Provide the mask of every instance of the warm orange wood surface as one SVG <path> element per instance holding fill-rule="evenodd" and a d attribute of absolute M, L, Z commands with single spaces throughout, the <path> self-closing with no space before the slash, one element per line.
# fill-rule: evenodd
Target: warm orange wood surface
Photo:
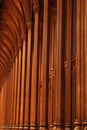
<path fill-rule="evenodd" d="M 24 129 L 31 130 L 48 130 L 87 130 L 87 0 L 1 0 L 0 3 L 0 130 L 13 130 Z"/>

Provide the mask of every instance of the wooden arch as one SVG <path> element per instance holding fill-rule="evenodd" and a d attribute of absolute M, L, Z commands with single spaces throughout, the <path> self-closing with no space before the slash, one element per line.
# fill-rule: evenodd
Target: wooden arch
<path fill-rule="evenodd" d="M 0 11 L 0 74 L 1 78 L 0 76 L 0 82 L 2 78 L 3 80 L 3 76 L 7 75 L 8 71 L 8 69 L 14 60 L 14 59 L 17 54 L 18 50 L 22 44 L 22 36 L 25 35 L 26 35 L 26 26 L 29 21 L 31 21 L 32 16 L 31 12 L 32 14 L 32 0 L 3 0 L 2 2 L 1 0 Z"/>

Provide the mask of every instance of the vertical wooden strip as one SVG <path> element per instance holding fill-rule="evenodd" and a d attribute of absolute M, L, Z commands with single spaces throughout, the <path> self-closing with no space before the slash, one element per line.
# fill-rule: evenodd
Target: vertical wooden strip
<path fill-rule="evenodd" d="M 14 89 L 14 84 L 13 86 L 14 82 L 14 66 L 12 64 L 12 72 L 11 81 L 12 93 L 11 108 L 11 128 L 13 124 L 12 125 L 13 121 L 12 123 L 13 119 L 13 106 L 14 102 L 13 101 Z M 13 64 L 14 64 L 14 63 L 13 62 Z"/>
<path fill-rule="evenodd" d="M 2 92 L 0 87 L 0 104 L 1 102 L 0 109 L 0 127 L 1 125 L 1 120 L 2 116 L 1 114 L 2 108 L 1 110 L 2 106 L 1 94 Z"/>
<path fill-rule="evenodd" d="M 50 130 L 54 129 L 53 128 L 54 119 L 54 115 L 55 109 L 54 110 L 55 106 L 55 93 L 54 95 L 55 91 L 54 93 L 55 85 L 54 86 L 55 82 L 55 62 L 56 52 L 55 54 L 56 42 L 57 34 L 56 32 L 57 28 L 56 24 L 57 16 L 57 10 L 56 6 L 52 6 L 51 4 L 49 11 L 50 12 L 51 12 L 50 16 L 48 17 L 50 17 L 50 21 L 49 25 L 50 23 L 49 28 L 50 26 L 49 31 L 50 31 L 49 42 L 49 80 L 48 95 L 48 125 Z"/>
<path fill-rule="evenodd" d="M 41 19 L 40 24 L 40 34 L 39 32 L 40 36 L 39 34 L 40 40 L 39 53 L 39 95 L 38 93 L 39 99 L 39 105 L 38 103 L 39 109 L 38 108 L 39 111 L 39 124 L 40 122 L 39 127 L 41 125 L 42 113 L 42 103 L 43 105 L 42 100 L 42 49 L 43 41 L 42 43 L 43 39 L 43 34 L 42 36 L 43 32 L 43 12 L 41 9 L 40 21 Z"/>
<path fill-rule="evenodd" d="M 30 112 L 30 97 L 31 83 L 31 67 L 32 69 L 31 62 L 31 53 L 32 49 L 31 46 L 32 34 L 31 36 L 32 32 L 32 22 L 29 22 L 28 25 L 28 35 L 27 50 L 27 60 L 26 64 L 27 62 L 26 67 L 26 83 L 25 98 L 25 103 L 24 118 L 24 124 L 28 129 L 29 124 Z"/>
<path fill-rule="evenodd" d="M 61 82 L 62 82 L 61 76 L 62 66 L 62 7 L 63 1 L 58 0 L 57 3 L 57 37 L 56 52 L 56 58 L 55 56 L 56 60 L 56 69 L 55 73 L 56 71 L 55 78 L 55 111 L 54 115 L 55 113 L 54 117 L 54 121 L 55 119 L 54 124 L 55 128 L 58 128 L 56 129 L 61 130 L 62 128 L 62 124 L 63 126 L 61 119 L 62 115 L 61 108 L 62 103 L 61 105 L 62 100 L 61 102 L 62 98 L 61 95 L 62 91 L 61 93 L 62 86 Z"/>
<path fill-rule="evenodd" d="M 48 61 L 49 63 L 48 58 L 48 53 L 49 55 L 48 50 L 48 7 L 49 5 L 48 0 L 44 0 L 44 14 L 43 18 L 44 16 L 43 21 L 43 39 L 42 54 L 42 106 L 41 104 L 42 108 L 41 107 L 42 111 L 42 115 L 40 115 L 40 127 L 41 125 L 40 129 L 47 129 L 48 119 L 47 120 L 48 116 L 48 112 L 46 111 L 48 111 L 48 107 L 47 103 L 48 99 L 46 98 L 48 98 L 47 93 L 48 87 L 49 77 L 48 79 L 49 71 Z"/>
<path fill-rule="evenodd" d="M 13 100 L 12 102 L 13 94 L 13 93 L 12 80 L 13 82 L 12 78 L 13 80 L 13 67 L 11 67 L 10 77 L 9 81 L 10 79 L 10 88 L 8 89 L 11 89 L 11 96 L 9 95 L 11 101 L 10 102 L 10 124 L 8 125 L 12 126 L 12 112 Z"/>
<path fill-rule="evenodd" d="M 14 72 L 15 71 L 14 75 L 15 73 L 14 78 L 14 102 L 13 115 L 13 126 L 15 126 L 16 112 L 15 114 L 16 110 L 16 98 L 17 86 L 17 65 L 18 59 L 16 55 L 15 62 Z"/>
<path fill-rule="evenodd" d="M 17 89 L 17 101 L 16 114 L 16 125 L 18 128 L 19 122 L 19 113 L 20 101 L 20 97 L 21 83 L 21 63 L 22 53 L 21 55 L 22 51 L 21 53 L 21 48 L 19 48 L 18 59 L 18 76 Z"/>
<path fill-rule="evenodd" d="M 14 115 L 14 97 L 15 93 L 14 95 L 15 89 L 15 85 L 14 87 L 15 79 L 15 62 L 13 62 L 13 80 L 12 78 L 13 82 L 12 86 L 13 88 L 13 96 L 12 103 L 13 101 L 12 110 L 12 126 L 13 128 L 13 123 L 14 119 L 13 121 Z"/>
<path fill-rule="evenodd" d="M 0 123 L 1 121 L 1 126 L 5 123 L 3 123 L 5 119 L 4 113 L 5 115 L 5 107 L 3 110 L 3 106 L 4 108 L 5 106 L 3 98 L 4 92 L 2 87 L 1 92 L 1 119 Z M 4 84 L 4 86 L 5 86 L 5 85 Z"/>
<path fill-rule="evenodd" d="M 66 82 L 65 87 L 65 129 L 70 130 L 71 124 L 71 30 L 72 18 L 71 20 L 72 16 L 72 2 L 73 1 L 69 0 L 66 2 L 66 35 L 65 33 L 66 37 L 65 35 L 66 39 L 65 43 L 66 45 L 66 63 L 67 61 L 66 65 L 67 63 L 66 70 L 66 77 L 65 84 Z M 67 79 L 68 77 L 68 81 Z"/>
<path fill-rule="evenodd" d="M 83 71 L 84 75 L 84 80 L 83 78 L 84 83 L 83 96 L 83 113 L 84 111 L 83 115 L 84 125 L 84 130 L 86 130 L 87 128 L 87 83 L 86 85 L 87 79 L 87 1 L 85 0 L 83 3 L 84 7 L 83 5 L 84 9 L 84 15 L 83 13 L 84 19 L 84 34 L 83 32 L 84 36 L 84 43 L 83 41 L 84 47 L 84 51 L 83 55 L 84 53 L 83 57 L 84 69 L 84 73 Z"/>
<path fill-rule="evenodd" d="M 21 92 L 20 105 L 20 127 L 24 128 L 23 127 L 24 115 L 24 106 L 25 92 L 25 84 L 26 72 L 25 74 L 26 70 L 26 38 L 24 35 L 23 40 L 23 44 L 22 48 L 23 46 L 22 51 L 22 71 L 21 84 Z"/>
<path fill-rule="evenodd" d="M 9 113 L 8 118 L 9 116 L 9 120 L 8 124 L 10 128 L 11 124 L 11 112 L 12 108 L 11 110 L 12 106 L 12 85 L 11 87 L 12 82 L 11 77 L 12 79 L 12 66 L 10 66 L 11 68 L 10 69 L 8 83 L 9 81 L 8 88 L 8 98 L 9 96 L 8 101 L 9 99 L 8 103 L 9 101 L 9 105 L 8 109 Z"/>
<path fill-rule="evenodd" d="M 84 106 L 83 103 L 84 105 L 84 100 L 83 102 L 84 98 L 84 92 L 83 94 L 84 88 L 84 24 L 85 26 L 84 21 L 84 16 L 85 14 L 84 9 L 85 11 L 84 4 L 86 2 L 82 2 L 81 0 L 81 63 L 80 61 L 81 65 L 81 117 L 82 125 L 82 129 L 84 129 L 83 126 L 83 116 L 84 108 L 83 110 Z M 87 6 L 87 5 L 86 4 L 86 6 Z"/>
<path fill-rule="evenodd" d="M 38 101 L 37 97 L 38 95 L 38 90 L 37 92 L 38 88 L 38 76 L 39 70 L 38 72 L 39 68 L 39 62 L 38 64 L 39 56 L 38 58 L 39 44 L 38 34 L 39 32 L 39 3 L 36 5 L 34 2 L 34 9 L 33 7 L 34 11 L 34 42 L 33 53 L 33 57 L 32 72 L 32 80 L 31 95 L 31 101 L 30 116 L 30 129 L 36 129 L 37 119 L 37 113 L 38 115 L 37 111 L 38 109 L 37 105 Z"/>
<path fill-rule="evenodd" d="M 80 24 L 81 20 L 80 22 L 81 14 L 81 5 L 80 0 L 77 0 L 76 6 L 77 5 L 76 20 L 76 115 L 75 126 L 76 124 L 75 130 L 77 129 L 80 130 L 81 128 L 81 40 L 80 42 L 81 38 L 81 22 Z"/>

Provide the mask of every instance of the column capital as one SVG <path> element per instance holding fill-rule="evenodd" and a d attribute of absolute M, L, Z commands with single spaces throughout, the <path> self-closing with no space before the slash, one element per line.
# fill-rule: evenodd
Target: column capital
<path fill-rule="evenodd" d="M 39 5 L 34 5 L 33 10 L 34 13 L 38 13 L 40 9 Z"/>
<path fill-rule="evenodd" d="M 18 48 L 18 50 L 20 50 L 22 46 L 21 43 Z"/>
<path fill-rule="evenodd" d="M 18 48 L 15 53 L 15 57 L 18 56 Z"/>
<path fill-rule="evenodd" d="M 22 41 L 24 39 L 26 39 L 26 34 L 22 34 L 21 37 Z"/>
<path fill-rule="evenodd" d="M 12 62 L 13 64 L 15 60 L 15 56 L 13 56 L 12 58 Z"/>
<path fill-rule="evenodd" d="M 33 24 L 32 21 L 28 21 L 27 23 L 26 21 L 26 25 L 28 28 L 32 28 Z"/>

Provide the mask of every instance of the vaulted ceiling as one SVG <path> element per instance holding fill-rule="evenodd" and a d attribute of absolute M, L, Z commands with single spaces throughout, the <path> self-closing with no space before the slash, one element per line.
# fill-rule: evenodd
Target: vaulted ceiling
<path fill-rule="evenodd" d="M 33 0 L 1 0 L 0 5 L 0 82 L 1 84 L 2 80 L 5 80 L 7 75 L 8 75 L 9 72 L 16 55 L 17 55 L 19 47 L 20 48 L 22 44 L 22 38 L 25 34 L 26 33 L 25 31 L 26 25 L 30 20 L 31 22 L 32 16 L 32 8 Z"/>

